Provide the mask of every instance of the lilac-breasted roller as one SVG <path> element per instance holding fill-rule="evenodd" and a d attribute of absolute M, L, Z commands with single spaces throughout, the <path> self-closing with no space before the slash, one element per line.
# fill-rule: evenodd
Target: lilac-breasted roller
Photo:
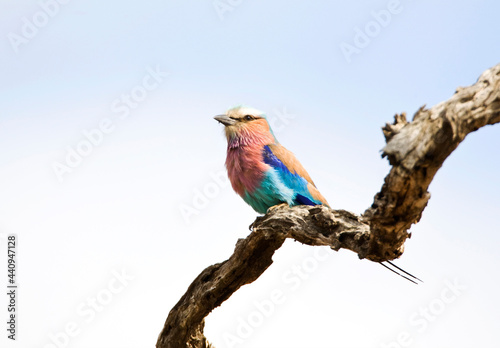
<path fill-rule="evenodd" d="M 287 202 L 288 206 L 303 205 L 328 205 L 327 201 L 318 190 L 308 173 L 292 153 L 278 142 L 265 116 L 262 112 L 252 108 L 239 106 L 228 110 L 225 115 L 220 115 L 213 117 L 225 126 L 225 132 L 228 143 L 227 150 L 226 166 L 229 178 L 233 188 L 253 209 L 259 213 L 265 214 L 270 207 Z M 420 280 L 392 263 L 388 261 L 389 264 L 415 279 Z M 381 263 L 385 267 L 416 284 L 416 282 Z"/>
<path fill-rule="evenodd" d="M 225 126 L 225 132 L 228 142 L 226 164 L 228 175 L 233 188 L 256 212 L 264 214 L 271 207 L 282 203 L 286 203 L 291 206 L 298 205 L 328 205 L 327 201 L 318 190 L 308 173 L 294 155 L 278 142 L 265 116 L 262 112 L 252 108 L 239 106 L 229 110 L 223 115 L 214 118 Z"/>

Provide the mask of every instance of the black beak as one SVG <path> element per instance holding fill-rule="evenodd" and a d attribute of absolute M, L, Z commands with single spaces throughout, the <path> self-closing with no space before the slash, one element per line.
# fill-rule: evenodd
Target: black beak
<path fill-rule="evenodd" d="M 225 126 L 227 126 L 234 125 L 236 122 L 237 121 L 231 118 L 226 115 L 218 115 L 213 118 Z"/>

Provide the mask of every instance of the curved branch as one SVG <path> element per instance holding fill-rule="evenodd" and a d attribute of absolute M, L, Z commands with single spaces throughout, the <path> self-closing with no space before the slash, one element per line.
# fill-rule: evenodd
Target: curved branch
<path fill-rule="evenodd" d="M 392 168 L 386 177 L 380 192 L 375 195 L 374 202 L 361 216 L 342 210 L 333 210 L 323 206 L 299 206 L 291 208 L 285 205 L 273 207 L 262 217 L 258 217 L 250 227 L 254 229 L 247 238 L 238 240 L 233 254 L 227 261 L 207 267 L 192 283 L 185 294 L 170 312 L 157 343 L 158 348 L 172 348 L 185 347 L 202 348 L 210 346 L 203 334 L 204 318 L 215 308 L 219 306 L 243 285 L 253 282 L 271 265 L 274 252 L 281 247 L 287 237 L 309 245 L 327 245 L 336 250 L 343 248 L 356 252 L 359 257 L 375 261 L 391 260 L 402 255 L 404 242 L 410 235 L 408 231 L 412 224 L 418 222 L 430 197 L 427 190 L 434 176 L 445 160 L 468 134 L 486 125 L 500 122 L 500 64 L 483 73 L 474 85 L 464 88 L 459 88 L 452 98 L 429 109 L 420 108 L 415 115 L 412 122 L 407 122 L 405 114 L 396 115 L 394 123 L 383 128 L 387 144 L 383 150 L 383 156 L 388 158 Z"/>
<path fill-rule="evenodd" d="M 372 206 L 364 212 L 363 217 L 369 221 L 371 233 L 369 253 L 365 256 L 374 261 L 390 260 L 399 257 L 403 252 L 403 244 L 410 235 L 407 231 L 413 223 L 418 222 L 430 196 L 427 190 L 434 176 L 445 160 L 457 147 L 468 134 L 486 125 L 490 125 L 500 122 L 500 64 L 483 73 L 475 84 L 466 88 L 459 88 L 450 99 L 429 109 L 421 108 L 415 114 L 412 122 L 408 123 L 404 114 L 395 116 L 395 123 L 386 125 L 383 129 L 387 144 L 383 150 L 383 157 L 387 156 L 392 167 L 391 171 L 386 177 L 380 192 L 376 194 Z"/>

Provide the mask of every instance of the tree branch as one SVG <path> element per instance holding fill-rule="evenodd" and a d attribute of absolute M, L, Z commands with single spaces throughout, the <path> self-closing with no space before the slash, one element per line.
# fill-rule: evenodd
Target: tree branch
<path fill-rule="evenodd" d="M 395 122 L 391 125 L 387 124 L 383 129 L 387 144 L 383 150 L 383 157 L 387 156 L 393 168 L 387 176 L 380 192 L 376 194 L 372 205 L 362 216 L 369 221 L 371 234 L 369 252 L 366 257 L 374 261 L 382 261 L 397 258 L 403 253 L 403 244 L 409 236 L 407 231 L 413 223 L 418 222 L 430 196 L 427 190 L 434 176 L 445 160 L 457 147 L 468 134 L 486 125 L 500 122 L 500 64 L 483 73 L 475 84 L 466 88 L 458 88 L 456 93 L 449 100 L 436 105 L 430 109 L 420 108 L 415 115 L 412 122 L 408 123 L 404 114 L 395 116 Z"/>
<path fill-rule="evenodd" d="M 354 251 L 359 257 L 378 262 L 397 258 L 402 255 L 405 240 L 410 237 L 409 228 L 420 219 L 430 197 L 428 188 L 434 176 L 445 160 L 468 134 L 484 126 L 500 122 L 500 64 L 483 73 L 474 85 L 458 89 L 450 99 L 429 109 L 421 108 L 415 114 L 412 122 L 407 122 L 405 113 L 395 116 L 394 124 L 387 124 L 383 129 L 387 144 L 383 150 L 383 156 L 388 158 L 392 168 L 386 177 L 380 192 L 375 195 L 374 202 L 361 216 L 342 210 L 333 210 L 323 206 L 299 206 L 291 208 L 282 205 L 271 208 L 265 216 L 258 217 L 251 226 L 253 230 L 247 238 L 238 240 L 234 253 L 228 260 L 208 267 L 193 281 L 184 295 L 170 312 L 157 342 L 157 348 L 176 348 L 183 347 L 202 348 L 210 346 L 203 334 L 204 318 L 215 308 L 219 306 L 243 285 L 253 282 L 271 265 L 274 252 L 281 247 L 287 237 L 309 245 L 327 245 L 336 251 L 342 248 Z"/>

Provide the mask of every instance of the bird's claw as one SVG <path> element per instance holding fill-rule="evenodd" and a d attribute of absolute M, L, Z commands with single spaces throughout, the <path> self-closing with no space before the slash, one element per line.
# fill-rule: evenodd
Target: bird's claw
<path fill-rule="evenodd" d="M 276 210 L 278 210 L 282 208 L 290 206 L 287 204 L 289 203 L 282 203 L 278 204 L 269 208 L 268 207 L 267 213 L 274 212 Z"/>

